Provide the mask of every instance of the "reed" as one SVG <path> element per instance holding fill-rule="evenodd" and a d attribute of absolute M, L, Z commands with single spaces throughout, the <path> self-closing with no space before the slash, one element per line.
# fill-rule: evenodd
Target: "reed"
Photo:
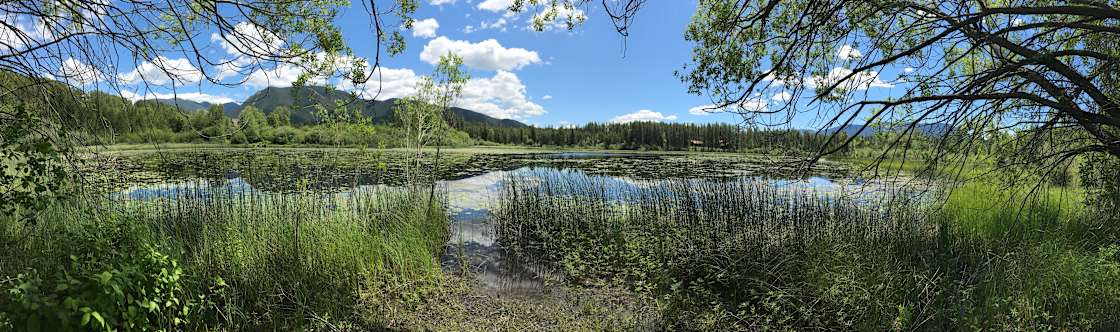
<path fill-rule="evenodd" d="M 1113 295 L 1120 289 L 1120 263 L 1108 241 L 1086 242 L 1084 220 L 1076 206 L 1078 196 L 1063 196 L 1049 191 L 1030 197 L 1026 193 L 1002 195 L 990 184 L 961 187 L 946 199 L 919 195 L 904 188 L 884 188 L 853 196 L 761 179 L 624 181 L 603 177 L 540 174 L 509 177 L 503 182 L 494 215 L 498 240 L 520 259 L 562 272 L 567 282 L 586 285 L 621 284 L 661 300 L 669 329 L 851 329 L 870 330 L 1027 328 L 1110 329 L 1120 323 L 1108 310 L 1120 304 Z M 1021 204 L 1001 204 L 1000 199 Z"/>
<path fill-rule="evenodd" d="M 94 200 L 78 199 L 60 203 L 43 213 L 38 226 L 7 225 L 5 235 L 7 242 L 5 259 L 0 264 L 6 276 L 11 271 L 31 271 L 42 276 L 95 274 L 107 270 L 126 270 L 129 262 L 117 262 L 128 253 L 153 248 L 175 260 L 183 275 L 186 295 L 176 301 L 192 302 L 195 311 L 184 317 L 197 327 L 285 329 L 349 319 L 361 294 L 394 291 L 407 292 L 407 285 L 442 276 L 437 258 L 449 234 L 443 197 L 429 201 L 428 192 L 381 188 L 356 189 L 343 193 L 309 192 L 279 194 L 237 190 L 235 186 L 212 186 L 194 182 L 164 187 L 142 200 L 120 197 Z M 92 262 L 79 269 L 69 262 L 75 259 Z"/>

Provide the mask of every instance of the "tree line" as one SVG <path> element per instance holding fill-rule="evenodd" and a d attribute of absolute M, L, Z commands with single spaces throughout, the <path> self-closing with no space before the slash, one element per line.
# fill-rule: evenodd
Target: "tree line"
<path fill-rule="evenodd" d="M 829 137 L 811 131 L 791 129 L 786 130 L 746 128 L 731 124 L 707 124 L 640 122 L 624 123 L 591 123 L 581 126 L 555 127 L 502 127 L 467 124 L 462 129 L 473 138 L 494 143 L 533 146 L 580 147 L 591 147 L 613 149 L 729 151 L 786 150 L 817 151 L 827 143 Z"/>

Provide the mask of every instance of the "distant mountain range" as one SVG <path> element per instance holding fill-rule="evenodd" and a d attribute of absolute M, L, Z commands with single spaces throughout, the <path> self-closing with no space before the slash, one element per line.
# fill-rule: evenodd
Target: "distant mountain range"
<path fill-rule="evenodd" d="M 354 97 L 350 93 L 320 86 L 306 86 L 298 89 L 290 87 L 268 87 L 253 94 L 241 104 L 233 103 L 222 104 L 226 116 L 237 117 L 245 107 L 252 106 L 268 114 L 272 112 L 279 106 L 287 106 L 292 113 L 292 122 L 298 124 L 317 123 L 314 105 L 332 106 L 341 103 L 349 107 L 360 109 L 363 115 L 371 117 L 376 124 L 391 121 L 394 108 L 400 99 L 376 100 L 368 100 Z M 481 113 L 458 107 L 451 107 L 448 112 L 468 123 L 472 123 L 506 127 L 528 127 L 528 125 L 515 120 L 494 118 Z M 157 99 L 158 102 L 178 107 L 186 111 L 205 110 L 210 108 L 213 104 L 179 99 Z"/>
<path fill-rule="evenodd" d="M 908 125 L 897 126 L 892 128 L 882 128 L 868 127 L 859 132 L 864 125 L 860 124 L 853 124 L 849 125 L 830 128 L 823 130 L 821 133 L 830 135 L 838 131 L 844 132 L 848 136 L 854 136 L 858 133 L 860 137 L 869 137 L 881 132 L 892 132 L 905 130 Z M 918 124 L 915 128 L 915 132 L 929 136 L 941 136 L 951 129 L 950 125 L 942 123 L 929 123 L 925 124 Z"/>

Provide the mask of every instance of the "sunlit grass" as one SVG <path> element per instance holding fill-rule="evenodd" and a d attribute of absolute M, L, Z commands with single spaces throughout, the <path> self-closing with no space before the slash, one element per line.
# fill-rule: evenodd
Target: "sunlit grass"
<path fill-rule="evenodd" d="M 1083 192 L 1066 188 L 1047 188 L 1032 193 L 1025 189 L 1010 191 L 991 183 L 975 182 L 955 189 L 945 201 L 934 197 L 916 202 L 892 194 L 881 200 L 848 201 L 824 194 L 775 187 L 767 182 L 649 181 L 631 187 L 602 179 L 516 178 L 506 181 L 497 212 L 499 239 L 525 258 L 555 267 L 569 277 L 568 281 L 584 284 L 619 283 L 662 299 L 671 329 L 811 329 L 843 327 L 856 330 L 919 329 L 1112 329 L 1120 325 L 1111 308 L 1120 306 L 1120 268 L 1115 244 L 1090 235 L 1113 230 L 1109 224 L 1096 223 L 1083 212 Z"/>
<path fill-rule="evenodd" d="M 241 194 L 200 187 L 198 191 L 187 190 L 168 198 L 158 198 L 148 201 L 103 201 L 75 200 L 59 204 L 42 213 L 39 225 L 7 225 L 3 275 L 32 268 L 39 275 L 95 273 L 126 262 L 113 262 L 113 257 L 143 248 L 153 248 L 178 260 L 189 286 L 190 301 L 209 301 L 210 305 L 193 314 L 198 326 L 238 328 L 262 327 L 280 328 L 301 326 L 325 319 L 344 319 L 353 314 L 361 293 L 384 293 L 386 285 L 405 285 L 442 277 L 437 258 L 447 238 L 447 215 L 440 196 L 429 208 L 426 195 L 400 190 L 380 189 L 347 194 Z M 101 263 L 80 270 L 68 263 L 73 255 Z"/>

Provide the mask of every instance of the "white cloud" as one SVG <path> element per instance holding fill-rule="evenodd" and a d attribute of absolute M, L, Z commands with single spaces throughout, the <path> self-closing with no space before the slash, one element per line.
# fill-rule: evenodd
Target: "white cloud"
<path fill-rule="evenodd" d="M 51 30 L 44 24 L 42 20 L 24 15 L 18 15 L 5 12 L 2 17 L 6 25 L 0 25 L 0 54 L 10 54 L 25 50 L 34 45 L 46 42 L 54 36 Z"/>
<path fill-rule="evenodd" d="M 104 79 L 104 75 L 96 68 L 73 58 L 67 58 L 60 66 L 57 79 L 62 80 L 72 85 L 87 85 Z"/>
<path fill-rule="evenodd" d="M 841 60 L 849 60 L 861 58 L 863 56 L 861 52 L 857 49 L 849 45 L 845 44 L 840 47 L 837 53 Z"/>
<path fill-rule="evenodd" d="M 271 86 L 274 87 L 289 87 L 298 79 L 303 70 L 293 65 L 283 64 L 271 69 L 259 69 L 254 71 L 247 76 L 244 84 L 253 87 L 259 88 Z"/>
<path fill-rule="evenodd" d="M 431 64 L 436 64 L 441 56 L 450 52 L 461 56 L 464 64 L 471 68 L 491 70 L 515 70 L 530 64 L 537 63 L 541 61 L 537 52 L 519 48 L 505 48 L 496 39 L 489 39 L 476 43 L 466 41 L 454 40 L 441 36 L 430 41 L 420 54 L 420 59 Z"/>
<path fill-rule="evenodd" d="M 223 36 L 217 33 L 212 33 L 210 37 L 210 41 L 219 43 L 224 50 L 231 55 L 240 56 L 244 55 L 253 57 L 281 53 L 284 43 L 284 41 L 270 31 L 248 22 L 242 22 L 235 25 L 233 33 L 229 33 Z"/>
<path fill-rule="evenodd" d="M 440 6 L 448 4 L 454 4 L 456 0 L 428 0 L 429 4 L 437 6 Z"/>
<path fill-rule="evenodd" d="M 741 102 L 737 107 L 739 111 L 754 112 L 760 112 L 768 110 L 768 103 L 759 96 L 756 97 L 748 99 Z"/>
<path fill-rule="evenodd" d="M 793 96 L 789 92 L 783 91 L 781 92 L 773 95 L 770 99 L 777 102 L 787 102 L 791 100 L 792 100 Z"/>
<path fill-rule="evenodd" d="M 306 71 L 305 67 L 293 64 L 282 63 L 269 68 L 252 67 L 238 68 L 236 62 L 225 68 L 219 64 L 219 76 L 224 76 L 231 73 L 235 76 L 238 72 L 229 72 L 230 69 L 239 69 L 244 70 L 258 68 L 245 75 L 243 85 L 254 88 L 271 87 L 290 87 Z M 326 53 L 320 52 L 315 55 L 315 64 L 331 65 L 334 70 L 340 73 L 348 73 L 352 70 L 355 60 L 365 63 L 368 69 L 369 64 L 366 60 L 347 56 L 341 56 L 328 58 Z M 312 76 L 307 78 L 306 85 L 323 85 L 327 83 L 327 77 L 319 76 Z"/>
<path fill-rule="evenodd" d="M 344 81 L 339 84 L 339 89 L 358 93 L 362 98 L 383 100 L 403 97 L 414 94 L 419 77 L 415 72 L 410 69 L 397 69 L 380 67 L 378 71 L 374 72 L 368 81 L 356 86 L 348 81 Z"/>
<path fill-rule="evenodd" d="M 477 8 L 484 10 L 495 12 L 499 12 L 508 10 L 508 8 L 514 4 L 514 0 L 485 0 L 477 5 Z"/>
<path fill-rule="evenodd" d="M 188 60 L 184 58 L 172 59 L 163 56 L 159 56 L 150 62 L 148 61 L 143 62 L 130 72 L 121 74 L 118 74 L 118 78 L 126 84 L 130 84 L 143 82 L 156 85 L 166 85 L 173 82 L 177 84 L 187 84 L 199 82 L 203 77 L 202 72 L 198 69 Z"/>
<path fill-rule="evenodd" d="M 465 26 L 462 31 L 467 34 L 482 30 L 493 29 L 498 30 L 503 32 L 507 31 L 507 26 L 509 22 L 506 17 L 502 17 L 490 22 L 484 21 L 480 22 L 477 26 L 469 25 Z"/>
<path fill-rule="evenodd" d="M 707 105 L 702 105 L 693 107 L 688 110 L 688 113 L 692 115 L 701 115 L 699 116 L 707 115 L 712 113 L 716 113 L 723 112 L 723 109 L 717 108 L 716 105 L 709 104 Z"/>
<path fill-rule="evenodd" d="M 430 38 L 434 38 L 439 27 L 439 24 L 437 20 L 433 18 L 430 18 L 422 20 L 416 21 L 413 24 L 413 30 L 412 35 L 415 37 Z"/>
<path fill-rule="evenodd" d="M 186 100 L 198 102 L 204 102 L 212 104 L 221 104 L 230 103 L 236 101 L 228 97 L 212 95 L 199 92 L 189 92 L 185 93 L 181 92 L 176 94 L 170 93 L 158 93 L 148 92 L 142 95 L 136 93 L 131 91 L 124 90 L 120 91 L 121 96 L 134 102 L 140 100 L 163 99 L 173 99 Z"/>
<path fill-rule="evenodd" d="M 805 79 L 805 85 L 813 89 L 820 88 L 826 88 L 835 84 L 839 88 L 850 90 L 865 90 L 871 88 L 894 88 L 893 84 L 881 80 L 877 72 L 871 71 L 864 71 L 853 75 L 845 80 L 846 77 L 854 72 L 850 69 L 838 67 L 831 69 L 828 75 L 824 77 L 816 76 Z"/>
<path fill-rule="evenodd" d="M 501 119 L 514 119 L 523 120 L 533 116 L 537 116 L 547 113 L 542 106 L 529 100 L 526 87 L 513 72 L 499 70 L 493 77 L 471 79 L 464 86 L 463 93 L 453 105 Z M 367 99 L 376 98 L 380 100 L 403 97 L 415 94 L 420 77 L 410 69 L 400 69 L 382 68 L 380 77 L 375 73 L 369 81 L 357 86 L 346 81 L 338 85 L 341 90 L 355 92 Z"/>
<path fill-rule="evenodd" d="M 549 95 L 544 95 L 542 98 L 542 100 L 549 100 L 553 99 L 553 96 Z"/>
<path fill-rule="evenodd" d="M 611 123 L 626 123 L 638 121 L 648 121 L 652 122 L 673 121 L 677 119 L 676 115 L 665 116 L 659 112 L 655 112 L 647 109 L 643 109 L 636 112 L 617 116 L 610 120 Z"/>
<path fill-rule="evenodd" d="M 569 22 L 573 25 L 580 24 L 586 20 L 586 14 L 580 9 L 560 6 L 550 7 L 536 14 L 527 21 L 529 25 L 535 27 L 539 27 L 544 31 L 566 31 L 569 27 Z"/>
<path fill-rule="evenodd" d="M 690 108 L 688 111 L 689 114 L 702 116 L 715 113 L 734 112 L 760 112 L 768 109 L 768 102 L 758 95 L 740 102 L 738 105 L 729 105 L 731 106 L 721 108 L 713 104 L 702 105 Z M 785 91 L 771 97 L 771 100 L 776 100 L 784 94 L 789 95 Z"/>
<path fill-rule="evenodd" d="M 497 29 L 501 31 L 505 31 L 508 23 L 507 18 L 503 17 L 489 23 L 484 21 L 479 24 L 479 30 L 486 29 Z"/>
<path fill-rule="evenodd" d="M 463 94 L 456 103 L 456 106 L 483 113 L 489 116 L 501 119 L 523 119 L 533 116 L 537 116 L 547 113 L 543 107 L 530 101 L 527 96 L 527 88 L 514 73 L 502 70 L 498 70 L 492 78 L 482 78 L 469 80 L 463 90 Z"/>
<path fill-rule="evenodd" d="M 903 69 L 903 73 L 908 74 L 913 73 L 915 70 L 915 68 L 910 67 L 906 67 Z"/>

